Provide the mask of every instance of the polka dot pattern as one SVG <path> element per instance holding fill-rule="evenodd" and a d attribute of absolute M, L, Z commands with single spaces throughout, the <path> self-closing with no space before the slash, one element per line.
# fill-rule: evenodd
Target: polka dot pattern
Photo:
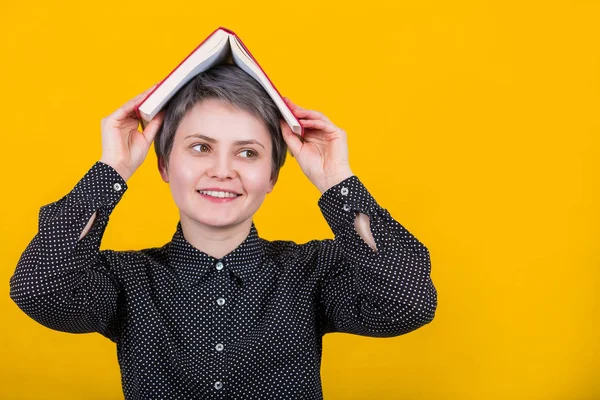
<path fill-rule="evenodd" d="M 297 244 L 290 241 L 268 241 L 260 238 L 254 223 L 244 243 L 220 260 L 195 249 L 184 237 L 179 222 L 170 242 L 161 247 L 132 251 L 99 250 L 102 236 L 112 211 L 127 189 L 125 181 L 108 165 L 97 161 L 68 195 L 40 209 L 38 232 L 24 252 L 10 281 L 10 296 L 22 311 L 47 328 L 73 333 L 98 332 L 116 343 L 125 399 L 323 399 L 320 372 L 323 335 L 334 331 L 373 337 L 393 337 L 412 331 L 432 321 L 437 305 L 437 292 L 430 278 L 429 251 L 385 210 L 379 206 L 356 176 L 347 179 L 323 193 L 318 204 L 336 238 Z M 378 251 L 373 251 L 353 229 L 356 212 L 368 214 Z M 79 241 L 80 234 L 95 211 L 97 218 L 88 234 Z"/>

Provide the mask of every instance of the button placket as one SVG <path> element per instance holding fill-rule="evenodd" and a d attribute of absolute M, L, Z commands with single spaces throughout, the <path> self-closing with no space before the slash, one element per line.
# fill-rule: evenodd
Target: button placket
<path fill-rule="evenodd" d="M 223 307 L 226 302 L 226 298 L 230 291 L 230 274 L 226 273 L 225 262 L 217 261 L 214 268 L 218 271 L 216 276 L 218 284 L 216 286 L 216 300 L 217 306 L 215 312 L 215 341 L 211 350 L 215 356 L 215 370 L 217 379 L 214 384 L 214 389 L 219 390 L 223 388 L 223 381 L 227 379 L 226 361 L 224 351 L 224 344 L 228 335 L 228 329 L 226 309 Z"/>
<path fill-rule="evenodd" d="M 349 189 L 345 186 L 340 189 L 340 192 L 343 197 L 347 197 L 349 193 Z M 348 203 L 344 203 L 342 207 L 344 211 L 348 212 L 349 211 L 352 209 Z M 344 201 L 346 201 L 345 199 Z"/>

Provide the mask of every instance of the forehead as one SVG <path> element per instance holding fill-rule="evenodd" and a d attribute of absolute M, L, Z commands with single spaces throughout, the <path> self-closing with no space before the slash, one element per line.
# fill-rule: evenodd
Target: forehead
<path fill-rule="evenodd" d="M 178 127 L 175 136 L 175 141 L 183 141 L 188 136 L 194 134 L 200 134 L 211 137 L 217 141 L 222 143 L 251 140 L 257 140 L 266 148 L 271 147 L 270 133 L 266 123 L 260 118 L 245 110 L 238 109 L 228 102 L 223 100 L 215 99 L 206 99 L 197 103 L 185 114 Z"/>

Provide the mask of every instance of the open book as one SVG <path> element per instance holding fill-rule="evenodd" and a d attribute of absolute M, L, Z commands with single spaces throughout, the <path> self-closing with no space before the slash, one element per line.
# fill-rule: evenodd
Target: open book
<path fill-rule="evenodd" d="M 151 120 L 183 86 L 200 73 L 215 65 L 223 63 L 232 63 L 238 66 L 255 79 L 263 87 L 279 109 L 284 119 L 294 133 L 303 136 L 303 129 L 299 122 L 285 103 L 280 94 L 259 64 L 237 35 L 230 30 L 220 27 L 212 33 L 195 49 L 151 91 L 135 110 L 144 128 Z"/>

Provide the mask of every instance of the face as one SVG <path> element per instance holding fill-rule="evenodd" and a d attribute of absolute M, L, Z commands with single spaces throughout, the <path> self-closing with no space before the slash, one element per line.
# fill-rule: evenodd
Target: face
<path fill-rule="evenodd" d="M 196 104 L 183 118 L 176 132 L 167 168 L 159 159 L 159 167 L 163 180 L 169 183 L 173 198 L 179 209 L 182 226 L 190 226 L 194 228 L 229 229 L 243 226 L 249 229 L 254 214 L 263 202 L 266 194 L 271 192 L 275 183 L 271 178 L 272 170 L 271 158 L 272 146 L 270 134 L 264 122 L 248 112 L 236 109 L 230 103 L 215 99 L 207 99 Z"/>

